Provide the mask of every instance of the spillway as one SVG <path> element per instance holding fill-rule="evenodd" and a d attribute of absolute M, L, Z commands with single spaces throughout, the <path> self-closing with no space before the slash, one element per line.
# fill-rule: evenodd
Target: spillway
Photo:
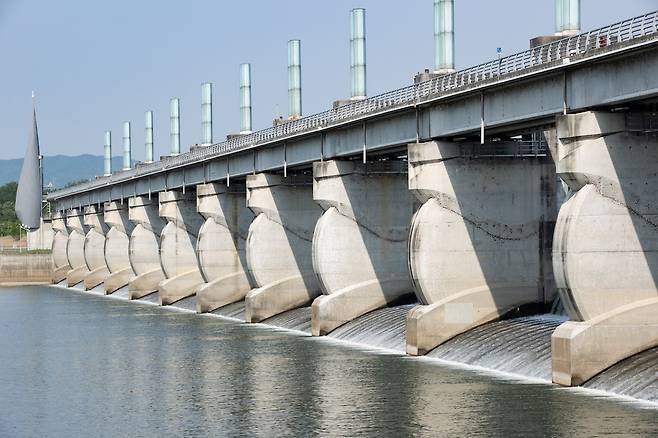
<path fill-rule="evenodd" d="M 583 387 L 604 391 L 621 395 L 654 402 L 658 402 L 658 346 L 638 354 L 616 364 L 606 370 L 586 383 Z"/>
<path fill-rule="evenodd" d="M 245 301 L 243 300 L 222 307 L 211 312 L 211 314 L 241 321 L 245 321 Z"/>
<path fill-rule="evenodd" d="M 454 338 L 431 351 L 427 356 L 440 359 L 482 367 L 502 372 L 550 381 L 551 377 L 551 334 L 557 327 L 567 319 L 564 315 L 545 314 L 510 319 L 493 322 L 473 329 Z"/>
<path fill-rule="evenodd" d="M 311 332 L 311 306 L 307 306 L 287 311 L 263 321 L 263 323 L 276 327 L 302 332 L 310 334 Z"/>

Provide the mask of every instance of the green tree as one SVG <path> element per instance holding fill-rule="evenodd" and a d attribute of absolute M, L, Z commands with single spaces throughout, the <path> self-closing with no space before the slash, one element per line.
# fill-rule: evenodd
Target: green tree
<path fill-rule="evenodd" d="M 17 183 L 13 182 L 0 187 L 0 236 L 10 236 L 19 237 L 20 224 L 15 214 L 15 200 L 17 187 Z"/>

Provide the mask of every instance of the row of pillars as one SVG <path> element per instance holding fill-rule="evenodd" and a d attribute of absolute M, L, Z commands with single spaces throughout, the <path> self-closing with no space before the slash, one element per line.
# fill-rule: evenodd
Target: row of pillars
<path fill-rule="evenodd" d="M 292 309 L 311 305 L 313 335 L 324 335 L 360 316 L 413 295 L 420 303 L 406 316 L 406 347 L 408 354 L 421 355 L 463 332 L 532 305 L 548 308 L 558 293 L 571 319 L 553 332 L 553 381 L 566 385 L 578 385 L 618 361 L 658 344 L 657 229 L 655 222 L 658 198 L 655 191 L 656 137 L 638 135 L 624 115 L 592 112 L 557 117 L 557 129 L 545 132 L 553 158 L 518 159 L 482 156 L 477 145 L 446 142 L 415 143 L 408 146 L 408 162 L 387 160 L 365 163 L 354 161 L 326 161 L 314 163 L 312 173 L 248 175 L 245 182 L 203 184 L 194 190 L 160 192 L 158 199 L 134 196 L 125 206 L 119 201 L 72 211 L 55 219 L 54 280 L 92 288 L 101 284 L 109 294 L 126 285 L 133 300 L 155 292 L 164 306 L 195 295 L 198 312 L 208 312 L 245 299 L 245 321 L 258 322 Z M 556 172 L 568 189 L 569 199 L 559 206 L 560 186 L 556 185 Z M 511 157 L 515 143 L 497 144 L 496 149 L 507 148 Z"/>

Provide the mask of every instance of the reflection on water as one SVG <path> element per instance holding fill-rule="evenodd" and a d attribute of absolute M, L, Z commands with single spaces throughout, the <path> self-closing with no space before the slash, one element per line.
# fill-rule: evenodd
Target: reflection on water
<path fill-rule="evenodd" d="M 658 411 L 608 398 L 600 398 L 546 385 L 513 383 L 394 354 L 376 354 L 313 338 L 224 320 L 210 316 L 205 317 L 53 288 L 0 289 L 0 358 L 0 437 L 97 437 L 228 436 L 485 436 L 585 436 L 612 434 L 655 436 L 658 432 Z"/>

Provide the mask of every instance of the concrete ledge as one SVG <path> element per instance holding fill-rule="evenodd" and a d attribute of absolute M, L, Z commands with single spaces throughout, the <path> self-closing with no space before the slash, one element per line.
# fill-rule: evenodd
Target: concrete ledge
<path fill-rule="evenodd" d="M 651 298 L 623 306 L 584 322 L 569 321 L 559 326 L 552 335 L 552 354 L 553 382 L 565 386 L 580 385 L 621 360 L 658 345 L 658 298 Z"/>
<path fill-rule="evenodd" d="M 125 269 L 112 273 L 106 278 L 104 282 L 104 286 L 106 294 L 111 294 L 124 287 L 128 285 L 135 276 L 131 268 L 125 268 Z"/>
<path fill-rule="evenodd" d="M 451 296 L 434 304 L 417 306 L 407 314 L 406 323 L 406 352 L 411 355 L 423 355 L 452 338 L 473 328 L 497 319 L 519 306 L 528 303 L 528 297 L 536 294 L 536 289 L 520 287 L 500 287 L 492 290 L 488 286 L 465 291 Z"/>
<path fill-rule="evenodd" d="M 158 286 L 165 278 L 164 274 L 160 268 L 157 268 L 137 276 L 129 282 L 129 299 L 133 300 L 138 299 L 153 293 L 158 292 Z"/>
<path fill-rule="evenodd" d="M 196 291 L 197 299 L 197 313 L 207 313 L 233 303 L 244 300 L 246 296 L 252 288 L 247 275 L 243 270 L 223 277 L 203 285 Z"/>
<path fill-rule="evenodd" d="M 85 266 L 80 267 L 69 270 L 66 276 L 67 286 L 70 287 L 74 286 L 84 281 L 85 277 L 90 273 L 89 269 Z"/>
<path fill-rule="evenodd" d="M 84 279 L 84 284 L 85 290 L 89 290 L 101 285 L 110 274 L 109 270 L 105 267 L 100 267 L 89 272 L 89 273 Z"/>
<path fill-rule="evenodd" d="M 60 267 L 55 267 L 53 268 L 52 277 L 52 281 L 51 279 L 52 284 L 57 284 L 65 280 L 67 277 L 68 272 L 71 271 L 71 267 L 69 265 L 65 265 Z"/>
<path fill-rule="evenodd" d="M 325 336 L 337 328 L 354 319 L 367 313 L 386 306 L 388 302 L 385 292 L 386 289 L 397 290 L 408 286 L 408 279 L 394 279 L 388 280 L 373 279 L 347 287 L 330 295 L 321 295 L 312 302 L 312 336 Z M 398 293 L 392 298 L 399 298 Z M 410 287 L 408 293 L 412 293 Z"/>
<path fill-rule="evenodd" d="M 252 290 L 246 296 L 245 321 L 251 323 L 256 323 L 289 310 L 310 305 L 313 299 L 319 295 L 320 290 L 310 291 L 307 285 L 310 279 L 303 277 L 299 275 L 295 275 Z"/>
<path fill-rule="evenodd" d="M 194 270 L 177 275 L 172 278 L 161 281 L 158 286 L 159 303 L 164 306 L 173 304 L 183 299 L 194 295 L 199 286 L 205 282 L 203 278 L 198 270 Z"/>

